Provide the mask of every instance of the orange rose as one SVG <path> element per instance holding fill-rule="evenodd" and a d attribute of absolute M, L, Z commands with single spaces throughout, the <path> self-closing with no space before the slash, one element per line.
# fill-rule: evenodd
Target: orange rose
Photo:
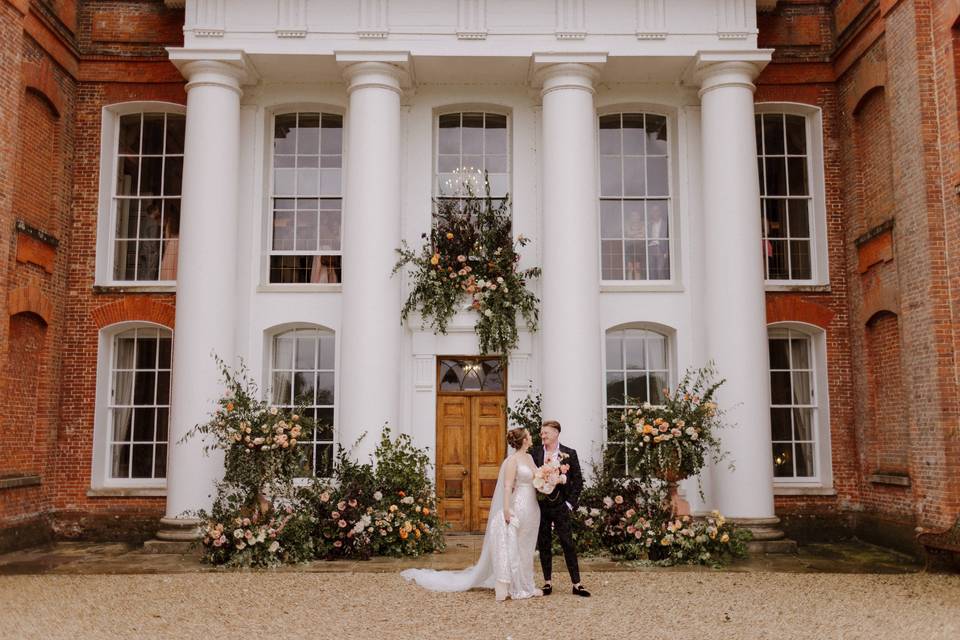
<path fill-rule="evenodd" d="M 406 530 L 401 529 L 400 531 L 400 535 L 401 539 L 405 540 L 407 539 L 409 534 L 408 533 Z"/>
<path fill-rule="evenodd" d="M 454 234 L 450 232 L 449 231 L 446 235 L 446 237 L 448 240 L 452 240 L 454 238 Z"/>
<path fill-rule="evenodd" d="M 402 491 L 398 491 L 398 495 L 402 497 L 404 497 L 406 495 L 404 491 L 400 490 Z"/>
<path fill-rule="evenodd" d="M 430 509 L 426 507 L 425 506 L 422 510 L 423 515 L 427 516 L 430 515 Z"/>
<path fill-rule="evenodd" d="M 226 410 L 229 412 L 233 411 L 234 407 L 234 405 L 232 402 L 228 402 L 226 406 Z"/>
<path fill-rule="evenodd" d="M 438 264 L 440 259 L 440 255 L 435 253 L 430 260 L 432 265 L 436 265 Z"/>

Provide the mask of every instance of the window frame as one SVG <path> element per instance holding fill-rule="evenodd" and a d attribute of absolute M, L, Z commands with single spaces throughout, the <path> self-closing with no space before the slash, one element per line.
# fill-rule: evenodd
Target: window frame
<path fill-rule="evenodd" d="M 175 340 L 174 330 L 162 324 L 145 321 L 123 321 L 103 328 L 99 331 L 96 376 L 96 391 L 94 417 L 93 450 L 91 465 L 91 490 L 110 489 L 165 489 L 167 485 L 167 474 L 162 478 L 111 478 L 112 453 L 111 448 L 112 442 L 111 431 L 112 427 L 110 398 L 116 337 L 130 330 L 146 328 L 169 332 L 171 340 Z M 167 461 L 167 470 L 169 470 L 169 457 L 174 443 L 169 439 L 172 433 L 172 424 L 168 422 Z M 172 367 L 171 369 L 171 391 L 172 389 Z"/>
<path fill-rule="evenodd" d="M 813 489 L 833 489 L 832 452 L 830 436 L 830 418 L 826 339 L 826 332 L 821 328 L 810 324 L 798 322 L 776 322 L 768 325 L 767 330 L 768 350 L 770 337 L 780 337 L 777 333 L 788 333 L 799 334 L 810 341 L 812 373 L 812 388 L 814 400 L 814 454 L 814 475 L 809 477 L 772 477 L 775 492 L 781 488 L 786 495 L 792 490 Z M 771 395 L 767 400 L 768 409 L 773 407 L 772 389 Z M 769 380 L 770 366 L 768 361 L 767 374 Z M 773 442 L 771 421 L 770 441 Z"/>
<path fill-rule="evenodd" d="M 276 339 L 285 334 L 300 330 L 318 331 L 328 333 L 334 337 L 334 362 L 333 377 L 334 391 L 333 400 L 332 451 L 335 458 L 337 451 L 337 446 L 341 442 L 339 430 L 340 408 L 340 333 L 330 326 L 307 322 L 293 322 L 271 327 L 264 332 L 263 351 L 263 379 L 267 382 L 261 386 L 261 396 L 270 406 L 274 406 L 272 401 L 273 393 L 272 385 L 274 369 L 273 365 L 274 359 Z M 306 484 L 315 478 L 320 479 L 332 479 L 327 476 L 296 476 L 295 481 L 299 484 Z M 311 456 L 310 463 L 314 463 Z"/>
<path fill-rule="evenodd" d="M 120 120 L 122 116 L 138 113 L 157 113 L 186 115 L 186 105 L 163 101 L 134 101 L 105 105 L 101 111 L 101 129 L 97 233 L 94 286 L 106 288 L 120 288 L 131 291 L 175 292 L 177 280 L 118 280 L 114 279 L 115 243 L 113 235 L 117 213 L 115 188 L 119 161 L 118 149 Z M 183 212 L 181 207 L 181 226 Z M 181 183 L 181 205 L 182 201 L 182 187 Z"/>
<path fill-rule="evenodd" d="M 678 252 L 679 222 L 678 208 L 681 204 L 681 193 L 678 184 L 680 171 L 679 162 L 679 139 L 680 117 L 677 109 L 663 104 L 639 103 L 630 102 L 606 105 L 595 110 L 595 128 L 596 216 L 596 238 L 598 254 L 597 277 L 601 291 L 679 291 L 681 286 L 681 260 Z M 668 136 L 668 196 L 654 199 L 668 201 L 668 241 L 670 278 L 661 280 L 611 280 L 603 278 L 602 261 L 602 232 L 601 203 L 603 199 L 602 192 L 600 159 L 601 159 L 599 135 L 601 117 L 616 114 L 641 114 L 665 117 Z"/>
<path fill-rule="evenodd" d="M 604 446 L 609 445 L 609 427 L 607 423 L 607 414 L 611 409 L 615 410 L 629 407 L 634 405 L 611 405 L 608 400 L 606 379 L 608 372 L 614 371 L 608 367 L 607 358 L 607 339 L 610 334 L 627 330 L 637 330 L 650 332 L 662 336 L 665 342 L 664 346 L 667 371 L 666 382 L 667 386 L 672 389 L 676 383 L 677 378 L 676 333 L 671 327 L 650 322 L 636 322 L 609 327 L 603 332 L 602 341 L 602 362 L 603 414 L 604 418 L 603 439 Z M 625 467 L 623 478 L 630 477 Z M 624 458 L 625 466 L 627 463 L 626 454 Z"/>
<path fill-rule="evenodd" d="M 807 167 L 810 208 L 808 219 L 810 227 L 811 279 L 772 280 L 766 278 L 766 267 L 764 262 L 764 284 L 767 291 L 788 290 L 813 286 L 820 287 L 829 286 L 829 261 L 825 196 L 825 176 L 822 108 L 813 105 L 791 102 L 757 102 L 754 106 L 754 115 L 781 114 L 803 117 L 806 123 Z M 763 197 L 761 194 L 761 222 L 764 216 L 763 205 Z"/>
<path fill-rule="evenodd" d="M 262 179 L 263 188 L 260 253 L 261 258 L 258 291 L 263 292 L 275 291 L 292 292 L 342 292 L 342 286 L 344 255 L 343 234 L 346 215 L 346 188 L 348 157 L 348 135 L 349 118 L 343 105 L 313 102 L 296 102 L 272 105 L 264 109 L 264 116 L 261 120 L 263 128 Z M 309 254 L 286 251 L 276 254 L 272 250 L 274 207 L 274 141 L 275 121 L 277 116 L 304 112 L 341 117 L 341 159 L 340 204 L 340 252 L 324 251 Z M 327 255 L 340 256 L 340 283 L 294 283 L 270 282 L 270 264 L 272 255 Z M 334 199 L 317 194 L 316 199 Z M 290 196 L 295 199 L 301 196 Z"/>

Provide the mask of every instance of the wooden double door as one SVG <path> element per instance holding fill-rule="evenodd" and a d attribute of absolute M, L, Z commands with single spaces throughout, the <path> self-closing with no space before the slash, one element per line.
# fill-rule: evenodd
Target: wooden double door
<path fill-rule="evenodd" d="M 440 513 L 443 520 L 451 525 L 449 530 L 461 532 L 484 532 L 500 466 L 505 456 L 506 398 L 501 384 L 489 384 L 490 389 L 468 390 L 445 390 L 443 383 L 438 387 L 437 414 L 437 489 Z M 440 381 L 445 377 L 441 363 Z"/>

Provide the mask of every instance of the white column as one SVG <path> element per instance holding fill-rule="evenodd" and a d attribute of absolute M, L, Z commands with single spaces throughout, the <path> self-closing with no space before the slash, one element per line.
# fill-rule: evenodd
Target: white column
<path fill-rule="evenodd" d="M 339 443 L 347 449 L 366 431 L 366 436 L 352 452 L 355 458 L 365 461 L 374 448 L 384 423 L 389 423 L 396 433 L 400 406 L 400 277 L 390 277 L 400 239 L 400 69 L 389 63 L 368 61 L 351 64 L 343 72 L 348 83 L 349 105 L 346 147 L 346 176 L 343 233 L 343 299 L 340 347 L 340 389 L 338 411 Z"/>
<path fill-rule="evenodd" d="M 166 517 L 158 538 L 179 540 L 194 535 L 192 531 L 175 529 L 191 526 L 191 520 L 180 517 L 183 512 L 210 507 L 216 481 L 222 476 L 222 456 L 205 456 L 200 436 L 180 444 L 180 438 L 195 425 L 207 421 L 224 391 L 212 352 L 231 365 L 235 364 L 233 311 L 235 286 L 240 86 L 241 69 L 219 61 L 194 61 L 183 64 L 182 71 L 188 79 L 181 224 L 173 359 L 167 479 Z"/>
<path fill-rule="evenodd" d="M 599 250 L 597 210 L 596 141 L 597 116 L 595 111 L 593 83 L 597 73 L 593 67 L 582 63 L 557 63 L 541 70 L 542 86 L 543 253 L 541 333 L 543 414 L 545 420 L 558 420 L 562 425 L 561 442 L 576 449 L 586 472 L 602 438 L 601 426 L 603 410 L 601 349 L 602 339 L 599 309 Z"/>
<path fill-rule="evenodd" d="M 706 323 L 707 355 L 716 362 L 720 376 L 727 379 L 717 396 L 731 426 L 720 433 L 723 447 L 730 452 L 736 470 L 730 471 L 724 462 L 714 469 L 713 486 L 716 506 L 726 515 L 756 525 L 775 525 L 772 480 L 771 432 L 769 408 L 770 393 L 762 246 L 761 218 L 754 122 L 753 79 L 760 69 L 751 62 L 729 61 L 707 64 L 700 70 L 702 139 L 705 276 L 705 303 L 702 321 Z"/>

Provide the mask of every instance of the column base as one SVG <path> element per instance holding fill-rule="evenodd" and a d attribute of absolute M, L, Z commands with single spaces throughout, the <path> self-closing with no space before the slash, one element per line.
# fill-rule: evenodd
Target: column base
<path fill-rule="evenodd" d="M 199 526 L 203 522 L 195 518 L 171 518 L 165 517 L 160 519 L 161 526 L 156 535 L 155 539 L 149 540 L 144 543 L 144 550 L 151 553 L 162 553 L 179 554 L 188 553 L 198 548 L 201 536 Z"/>
<path fill-rule="evenodd" d="M 753 539 L 747 543 L 747 549 L 750 554 L 766 553 L 781 554 L 791 554 L 797 552 L 797 545 L 796 541 L 786 538 L 784 533 L 779 527 L 780 519 L 776 516 L 767 518 L 728 518 L 729 521 L 743 528 L 749 529 L 753 535 Z"/>

